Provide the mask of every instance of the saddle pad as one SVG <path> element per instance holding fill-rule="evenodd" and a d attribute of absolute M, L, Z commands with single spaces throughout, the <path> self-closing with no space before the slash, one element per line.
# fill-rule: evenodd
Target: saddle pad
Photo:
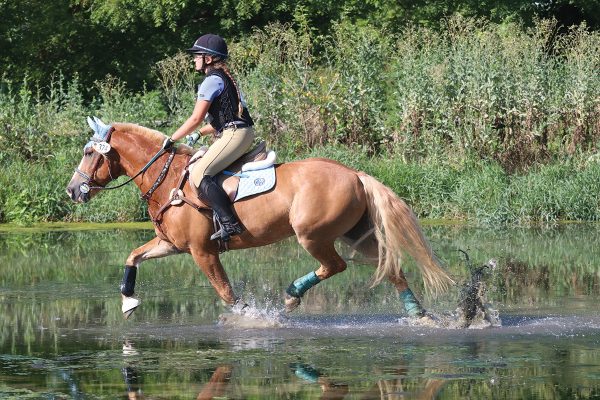
<path fill-rule="evenodd" d="M 254 171 L 245 171 L 241 173 L 237 193 L 234 201 L 237 201 L 243 198 L 260 193 L 266 192 L 274 187 L 276 182 L 275 166 L 271 166 L 271 167 Z"/>

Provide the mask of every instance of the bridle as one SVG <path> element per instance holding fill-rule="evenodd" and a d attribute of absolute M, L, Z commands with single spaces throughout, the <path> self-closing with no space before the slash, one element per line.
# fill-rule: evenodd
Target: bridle
<path fill-rule="evenodd" d="M 101 157 L 97 158 L 95 163 L 93 166 L 91 176 L 82 171 L 78 167 L 74 170 L 77 174 L 84 178 L 84 182 L 80 183 L 80 192 L 86 194 L 93 190 L 111 190 L 120 188 L 130 183 L 136 178 L 148 170 L 155 161 L 167 151 L 161 148 L 141 170 L 124 182 L 117 185 L 108 187 L 100 184 L 94 179 L 101 160 L 103 159 L 107 162 L 108 170 L 111 181 L 115 179 L 112 174 L 110 166 L 110 161 L 107 155 L 111 149 L 103 153 L 96 151 Z M 175 147 L 171 147 L 170 152 L 171 153 L 156 181 L 148 192 L 141 196 L 143 199 L 148 200 L 152 194 L 164 179 L 167 171 L 175 155 Z M 105 140 L 102 142 L 109 143 L 114 127 L 111 127 L 106 136 Z M 98 143 L 101 141 L 93 137 L 91 141 Z"/>

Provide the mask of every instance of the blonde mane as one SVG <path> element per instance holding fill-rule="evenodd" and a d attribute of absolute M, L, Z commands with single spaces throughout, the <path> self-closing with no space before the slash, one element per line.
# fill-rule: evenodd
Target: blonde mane
<path fill-rule="evenodd" d="M 114 123 L 113 126 L 115 130 L 122 131 L 125 133 L 137 134 L 140 133 L 145 136 L 146 136 L 152 140 L 158 142 L 162 142 L 167 136 L 161 132 L 135 124 L 131 123 Z"/>
<path fill-rule="evenodd" d="M 163 133 L 159 131 L 136 124 L 132 123 L 113 123 L 112 125 L 114 129 L 122 132 L 128 134 L 140 134 L 146 137 L 155 142 L 160 144 L 164 141 L 167 136 Z M 198 150 L 188 146 L 184 144 L 179 144 L 177 148 L 177 154 L 183 154 L 192 155 Z"/>

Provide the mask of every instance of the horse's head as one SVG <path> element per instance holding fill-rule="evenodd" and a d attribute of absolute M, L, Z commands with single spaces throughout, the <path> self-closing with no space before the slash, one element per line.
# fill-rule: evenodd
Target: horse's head
<path fill-rule="evenodd" d="M 121 167 L 118 161 L 119 156 L 109 143 L 113 129 L 111 126 L 105 124 L 99 119 L 95 117 L 93 119 L 88 117 L 88 123 L 94 132 L 94 134 L 89 142 L 84 146 L 83 153 L 83 157 L 68 185 L 66 191 L 69 197 L 74 201 L 83 203 L 88 201 L 107 184 L 123 174 Z"/>

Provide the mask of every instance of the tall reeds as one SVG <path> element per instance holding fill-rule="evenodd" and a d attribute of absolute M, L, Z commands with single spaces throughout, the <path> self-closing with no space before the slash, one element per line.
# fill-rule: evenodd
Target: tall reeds
<path fill-rule="evenodd" d="M 300 21 L 296 26 L 272 24 L 230 45 L 232 69 L 243 90 L 257 125 L 257 132 L 279 152 L 281 161 L 323 153 L 372 174 L 407 198 L 420 217 L 465 218 L 483 222 L 522 222 L 567 219 L 599 220 L 600 210 L 592 192 L 599 167 L 597 149 L 600 129 L 600 33 L 577 27 L 559 36 L 554 21 L 540 21 L 529 31 L 511 22 L 501 25 L 453 16 L 440 31 L 416 26 L 406 28 L 399 34 L 342 21 L 335 24 L 330 35 L 322 37 Z M 27 222 L 45 220 L 139 220 L 147 217 L 133 191 L 105 194 L 90 205 L 74 206 L 61 194 L 90 134 L 85 124 L 86 115 L 96 115 L 108 122 L 122 121 L 138 123 L 170 134 L 190 113 L 200 76 L 194 73 L 190 59 L 180 53 L 156 63 L 154 70 L 156 80 L 147 84 L 155 89 L 133 94 L 121 80 L 108 76 L 93 88 L 82 88 L 75 77 L 70 80 L 52 74 L 47 82 L 4 82 L 0 95 L 0 222 Z"/>
<path fill-rule="evenodd" d="M 366 27 L 339 23 L 334 27 L 332 36 L 323 38 L 285 26 L 271 26 L 267 31 L 259 31 L 235 48 L 233 60 L 239 64 L 248 97 L 261 116 L 258 120 L 263 132 L 279 143 L 284 137 L 287 144 L 308 148 L 316 144 L 335 143 L 360 146 L 375 155 L 387 150 L 410 161 L 441 157 L 459 160 L 472 157 L 497 161 L 510 172 L 593 149 L 600 133 L 600 34 L 579 27 L 560 37 L 555 36 L 556 24 L 550 21 L 540 21 L 533 30 L 526 31 L 513 24 L 499 25 L 456 17 L 448 20 L 446 30 L 435 31 L 420 27 L 406 28 L 400 36 Z M 252 49 L 260 49 L 260 56 L 256 56 Z"/>

